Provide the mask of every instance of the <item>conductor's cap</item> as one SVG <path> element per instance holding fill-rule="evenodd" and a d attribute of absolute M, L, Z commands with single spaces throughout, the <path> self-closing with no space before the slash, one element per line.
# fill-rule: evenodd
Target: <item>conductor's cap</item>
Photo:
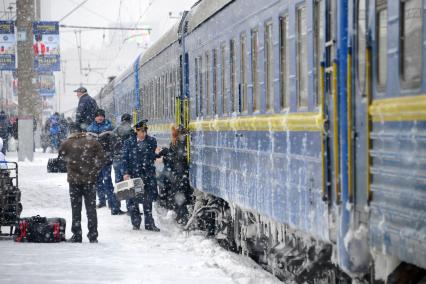
<path fill-rule="evenodd" d="M 147 119 L 143 119 L 145 120 L 142 120 L 138 122 L 134 125 L 134 128 L 139 129 L 146 129 L 148 128 L 147 124 L 148 120 Z"/>

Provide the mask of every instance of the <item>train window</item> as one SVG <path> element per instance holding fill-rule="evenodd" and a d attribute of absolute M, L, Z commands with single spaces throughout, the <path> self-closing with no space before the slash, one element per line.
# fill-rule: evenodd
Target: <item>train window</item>
<path fill-rule="evenodd" d="M 199 91 L 199 86 L 198 69 L 198 58 L 195 58 L 194 70 L 195 84 L 195 113 L 197 118 L 199 115 L 198 101 Z"/>
<path fill-rule="evenodd" d="M 164 74 L 161 78 L 161 88 L 160 105 L 160 109 L 161 113 L 160 114 L 160 118 L 162 118 L 164 117 L 165 107 L 165 99 L 164 101 L 165 95 L 165 77 Z"/>
<path fill-rule="evenodd" d="M 236 86 L 237 86 L 236 81 L 237 77 L 236 76 L 236 56 L 235 41 L 233 38 L 230 42 L 230 113 L 232 113 L 236 111 L 236 102 L 237 96 L 236 91 L 237 93 Z"/>
<path fill-rule="evenodd" d="M 218 66 L 217 55 L 217 51 L 215 48 L 213 51 L 213 114 L 217 114 L 218 112 L 218 107 L 217 109 L 218 101 Z"/>
<path fill-rule="evenodd" d="M 357 76 L 360 89 L 364 89 L 365 79 L 365 72 L 366 64 L 365 66 L 366 38 L 366 30 L 367 26 L 366 17 L 366 0 L 358 0 L 357 5 Z"/>
<path fill-rule="evenodd" d="M 157 82 L 157 93 L 155 107 L 156 111 L 156 115 L 155 118 L 159 118 L 160 116 L 160 104 L 161 88 L 161 79 L 162 78 L 158 77 Z"/>
<path fill-rule="evenodd" d="M 252 75 L 252 79 L 253 107 L 253 111 L 258 111 L 259 109 L 259 91 L 258 70 L 258 30 L 254 28 L 251 32 L 251 47 Z"/>
<path fill-rule="evenodd" d="M 377 16 L 376 21 L 377 57 L 377 81 L 379 88 L 383 89 L 385 86 L 387 78 L 387 41 L 388 37 L 387 32 L 388 34 L 387 20 L 388 16 L 386 2 L 385 0 L 380 0 L 376 2 Z"/>
<path fill-rule="evenodd" d="M 302 108 L 308 106 L 308 69 L 307 39 L 306 11 L 305 6 L 300 6 L 297 11 L 297 54 L 298 52 L 297 61 L 298 90 L 298 107 Z"/>
<path fill-rule="evenodd" d="M 321 71 L 321 63 L 324 51 L 324 19 L 323 0 L 317 0 L 315 3 L 315 58 L 316 62 L 315 63 L 317 79 L 316 82 L 316 94 L 314 100 L 315 106 L 319 106 L 320 102 L 320 96 L 322 95 L 321 84 L 320 85 L 321 77 L 320 79 L 321 74 L 320 69 Z"/>
<path fill-rule="evenodd" d="M 205 112 L 207 116 L 210 115 L 210 102 L 211 98 L 210 93 L 211 89 L 210 88 L 210 70 L 211 66 L 210 63 L 210 56 L 208 52 L 205 55 L 205 61 L 206 59 L 205 66 L 206 66 L 205 71 L 205 82 L 206 80 L 205 88 L 206 108 L 206 112 Z"/>
<path fill-rule="evenodd" d="M 265 46 L 264 50 L 265 54 L 265 74 L 266 96 L 266 111 L 273 111 L 274 83 L 274 70 L 273 47 L 274 49 L 273 42 L 273 36 L 272 21 L 265 23 Z"/>
<path fill-rule="evenodd" d="M 204 73 L 203 66 L 203 61 L 201 56 L 200 56 L 198 61 L 199 63 L 199 69 L 198 67 L 199 75 L 199 102 L 199 111 L 201 116 L 203 116 L 203 102 L 204 104 L 203 91 L 204 88 L 203 83 L 203 71 Z"/>
<path fill-rule="evenodd" d="M 280 103 L 281 109 L 286 109 L 289 105 L 289 100 L 290 98 L 288 93 L 289 87 L 289 68 L 290 64 L 289 55 L 289 48 L 287 43 L 288 29 L 288 14 L 280 18 L 280 76 Z"/>
<path fill-rule="evenodd" d="M 222 110 L 222 114 L 225 114 L 226 112 L 226 64 L 226 47 L 227 46 L 223 45 L 221 47 L 221 96 Z"/>
<path fill-rule="evenodd" d="M 422 74 L 422 64 L 423 60 L 422 56 L 423 50 L 422 46 L 423 32 L 423 0 L 402 0 L 401 3 L 400 15 L 401 31 L 400 30 L 401 41 L 400 70 L 403 81 L 406 83 L 408 87 L 417 87 L 420 85 Z"/>
<path fill-rule="evenodd" d="M 240 86 L 241 92 L 241 100 L 242 110 L 243 112 L 247 112 L 248 107 L 247 106 L 247 74 L 246 70 L 247 66 L 246 59 L 246 35 L 244 32 L 240 37 L 240 49 L 241 54 L 240 67 L 240 76 L 241 88 Z"/>

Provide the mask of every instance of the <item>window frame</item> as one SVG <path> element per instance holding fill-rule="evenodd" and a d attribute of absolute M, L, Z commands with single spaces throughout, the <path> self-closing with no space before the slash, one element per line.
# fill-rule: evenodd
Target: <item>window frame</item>
<path fill-rule="evenodd" d="M 259 91 L 260 93 L 259 78 L 259 29 L 260 28 L 256 27 L 251 29 L 250 35 L 251 43 L 251 72 L 252 94 L 252 107 L 253 113 L 260 112 L 260 98 Z M 254 39 L 254 34 L 256 37 L 256 42 Z"/>
<path fill-rule="evenodd" d="M 305 3 L 304 3 L 296 7 L 296 53 L 297 85 L 297 110 L 303 111 L 308 109 L 309 105 L 309 76 L 308 53 L 308 30 L 307 23 L 308 11 L 307 7 Z M 306 51 L 306 58 L 302 58 L 302 48 L 303 41 L 302 37 L 303 33 L 303 28 L 305 32 L 305 40 L 304 44 Z M 302 10 L 304 14 L 304 21 L 303 26 L 300 20 Z M 306 65 L 306 74 L 303 74 L 302 65 Z M 306 93 L 302 93 L 302 86 Z M 302 101 L 302 94 L 304 94 L 303 100 L 304 99 L 306 100 Z"/>
<path fill-rule="evenodd" d="M 403 34 L 405 25 L 404 18 L 405 20 L 404 7 L 406 2 L 411 0 L 399 0 L 400 10 L 399 19 L 400 17 L 399 34 L 399 45 L 400 49 L 399 56 L 399 72 L 401 87 L 405 89 L 417 89 L 421 87 L 423 75 L 423 60 L 424 40 L 423 36 L 424 30 L 424 10 L 423 8 L 425 4 L 423 0 L 419 0 L 422 2 L 420 15 L 421 29 L 421 33 L 420 31 L 421 36 L 419 49 L 420 53 L 418 54 L 419 58 L 420 66 L 420 73 L 418 81 L 414 80 L 407 80 L 404 76 L 405 57 L 404 43 L 405 38 Z"/>
<path fill-rule="evenodd" d="M 264 81 L 265 91 L 265 108 L 266 112 L 270 113 L 274 112 L 274 89 L 275 71 L 274 73 L 275 68 L 274 63 L 275 65 L 274 58 L 274 43 L 273 26 L 273 22 L 271 18 L 264 23 Z"/>
<path fill-rule="evenodd" d="M 388 63 L 387 49 L 388 51 L 389 28 L 388 17 L 389 19 L 387 0 L 381 0 L 381 3 L 376 2 L 375 20 L 376 28 L 375 32 L 376 40 L 376 68 L 375 72 L 377 89 L 379 93 L 383 93 L 386 89 L 387 84 L 388 80 L 387 71 Z M 386 12 L 386 37 L 385 41 L 386 41 L 385 57 L 384 58 L 386 63 L 385 74 L 385 81 L 383 82 L 380 81 L 380 71 L 381 73 L 380 64 L 380 36 L 379 29 L 380 31 L 379 14 L 384 11 Z"/>

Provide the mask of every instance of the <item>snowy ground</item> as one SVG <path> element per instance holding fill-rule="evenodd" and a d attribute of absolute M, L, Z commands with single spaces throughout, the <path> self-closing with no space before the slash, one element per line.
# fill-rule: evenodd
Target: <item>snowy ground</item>
<path fill-rule="evenodd" d="M 278 283 L 277 279 L 263 270 L 249 258 L 231 253 L 223 249 L 213 240 L 206 239 L 199 233 L 185 233 L 173 222 L 171 214 L 156 207 L 155 218 L 161 233 L 154 233 L 143 230 L 133 232 L 128 215 L 111 216 L 108 209 L 103 208 L 98 210 L 99 236 L 99 244 L 90 244 L 85 237 L 82 244 L 59 243 L 54 244 L 16 243 L 9 240 L 0 240 L 0 283 L 215 283 Z M 70 228 L 71 214 L 66 174 L 47 174 L 46 169 L 47 159 L 55 155 L 37 153 L 33 162 L 19 163 L 19 185 L 22 192 L 23 217 L 38 215 L 50 217 L 64 217 L 67 221 L 67 238 L 71 236 Z M 87 234 L 87 225 L 83 211 L 83 235 Z M 9 153 L 7 157 L 16 161 L 16 153 Z"/>

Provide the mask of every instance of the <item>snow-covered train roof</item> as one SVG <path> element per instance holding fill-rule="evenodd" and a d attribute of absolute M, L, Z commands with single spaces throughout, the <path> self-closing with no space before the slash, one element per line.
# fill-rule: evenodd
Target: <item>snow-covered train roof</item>
<path fill-rule="evenodd" d="M 169 46 L 178 40 L 179 25 L 179 21 L 169 30 L 154 43 L 142 56 L 140 61 L 140 65 L 143 65 L 154 57 L 160 53 Z"/>
<path fill-rule="evenodd" d="M 191 32 L 218 12 L 223 8 L 230 3 L 235 0 L 201 0 L 195 4 L 191 9 L 189 16 L 188 32 Z"/>
<path fill-rule="evenodd" d="M 194 4 L 189 13 L 188 19 L 189 19 L 187 32 L 190 32 L 196 28 L 234 0 L 217 0 L 213 1 L 209 0 L 202 0 Z M 172 44 L 177 41 L 179 37 L 179 33 L 180 21 L 179 21 L 148 49 L 142 56 L 140 61 L 140 65 L 143 65 L 161 52 Z"/>

